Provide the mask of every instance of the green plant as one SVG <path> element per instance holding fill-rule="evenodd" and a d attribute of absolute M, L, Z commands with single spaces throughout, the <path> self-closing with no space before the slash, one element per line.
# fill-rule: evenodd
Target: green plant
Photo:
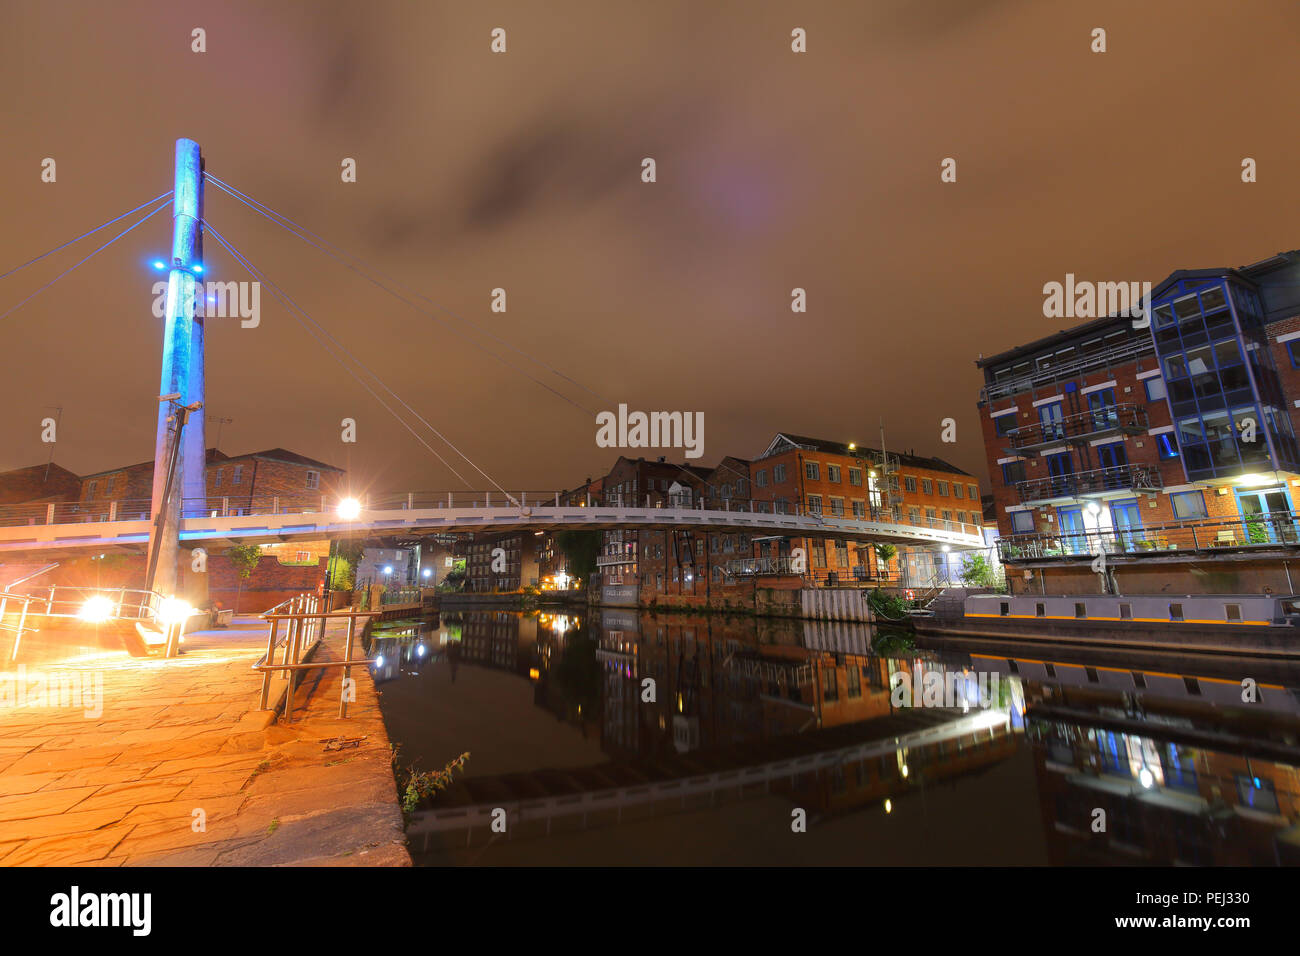
<path fill-rule="evenodd" d="M 1268 541 L 1268 533 L 1264 523 L 1263 519 L 1257 516 L 1252 516 L 1245 519 L 1245 527 L 1248 541 L 1253 544 L 1258 543 L 1264 543 Z"/>
<path fill-rule="evenodd" d="M 250 579 L 261 558 L 261 550 L 259 545 L 235 545 L 225 551 L 225 555 L 231 562 L 237 576 L 237 590 L 234 608 L 234 613 L 239 613 L 239 606 L 243 583 Z"/>
<path fill-rule="evenodd" d="M 883 542 L 876 542 L 873 547 L 877 558 L 879 570 L 887 572 L 889 567 L 889 563 L 897 556 L 898 552 L 897 547 L 891 543 Z"/>
<path fill-rule="evenodd" d="M 879 616 L 894 620 L 904 620 L 907 615 L 908 603 L 902 598 L 896 595 L 887 595 L 877 587 L 868 593 L 868 601 L 873 611 Z"/>
<path fill-rule="evenodd" d="M 425 772 L 416 772 L 413 766 L 403 789 L 403 811 L 408 814 L 414 812 L 420 802 L 447 788 L 452 783 L 455 773 L 463 768 L 470 756 L 468 751 L 448 763 L 441 770 Z"/>
<path fill-rule="evenodd" d="M 986 556 L 980 553 L 967 553 L 963 558 L 959 573 L 959 577 L 963 584 L 969 587 L 996 587 L 998 583 L 996 571 Z"/>

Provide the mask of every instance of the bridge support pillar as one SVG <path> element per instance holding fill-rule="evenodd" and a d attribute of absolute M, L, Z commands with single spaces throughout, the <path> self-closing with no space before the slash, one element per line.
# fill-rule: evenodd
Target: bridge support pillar
<path fill-rule="evenodd" d="M 176 595 L 179 582 L 180 532 L 183 498 L 206 498 L 204 402 L 204 335 L 202 315 L 196 315 L 196 287 L 200 287 L 203 270 L 202 253 L 203 173 L 200 146 L 190 139 L 176 141 L 172 250 L 167 292 L 152 492 L 152 515 L 154 522 L 149 541 L 149 574 L 145 586 L 168 596 Z M 187 420 L 182 407 L 189 407 L 194 414 Z M 162 400 L 162 396 L 175 396 L 174 400 Z"/>

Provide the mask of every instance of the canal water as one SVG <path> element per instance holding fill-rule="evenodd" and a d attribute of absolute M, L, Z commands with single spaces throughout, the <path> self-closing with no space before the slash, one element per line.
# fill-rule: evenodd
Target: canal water
<path fill-rule="evenodd" d="M 1224 657 L 1184 657 L 1038 645 L 942 642 L 864 625 L 601 609 L 473 612 L 379 625 L 368 647 L 383 713 L 402 770 L 433 771 L 468 753 L 448 785 L 414 811 L 407 837 L 417 864 L 550 865 L 1080 865 L 1277 865 L 1297 862 L 1300 845 L 1300 667 Z"/>

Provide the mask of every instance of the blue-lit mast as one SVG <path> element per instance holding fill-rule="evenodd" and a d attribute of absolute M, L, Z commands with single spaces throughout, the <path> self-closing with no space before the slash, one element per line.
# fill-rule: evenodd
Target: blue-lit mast
<path fill-rule="evenodd" d="M 186 138 L 176 141 L 173 210 L 173 242 L 166 301 L 162 365 L 159 396 L 179 395 L 174 401 L 159 400 L 152 492 L 153 529 L 150 538 L 149 568 L 153 571 L 149 586 L 166 596 L 177 595 L 180 520 L 183 500 L 190 499 L 187 510 L 203 513 L 195 499 L 206 498 L 204 408 L 204 328 L 202 315 L 196 315 L 196 287 L 202 280 L 203 166 L 199 144 Z M 180 419 L 178 407 L 200 405 L 189 415 L 181 432 L 181 446 L 174 457 L 172 446 Z M 168 472 L 175 456 L 176 474 L 168 492 Z"/>

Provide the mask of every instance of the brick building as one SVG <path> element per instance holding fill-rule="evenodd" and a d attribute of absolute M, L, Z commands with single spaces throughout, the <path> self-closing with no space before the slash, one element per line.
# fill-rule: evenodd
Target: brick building
<path fill-rule="evenodd" d="M 528 532 L 510 532 L 493 535 L 477 535 L 467 548 L 466 569 L 466 589 L 476 593 L 503 592 L 517 591 L 524 586 L 540 587 L 539 553 L 544 551 L 544 536 Z"/>
<path fill-rule="evenodd" d="M 334 501 L 343 496 L 345 472 L 341 469 L 281 448 L 231 457 L 212 447 L 206 454 L 207 502 L 185 502 L 186 513 L 244 514 L 273 509 L 278 504 L 282 507 L 295 507 L 318 498 Z M 152 492 L 153 460 L 88 475 L 82 478 L 79 499 L 87 513 L 97 518 L 108 513 L 110 508 L 126 517 L 148 512 Z"/>
<path fill-rule="evenodd" d="M 1062 593 L 1115 593 L 1118 575 L 1128 578 L 1127 590 L 1141 593 L 1136 578 L 1148 577 L 1154 590 L 1224 593 L 1268 587 L 1294 592 L 1284 566 L 1264 559 L 1290 553 L 1298 542 L 1293 494 L 1300 481 L 1300 453 L 1295 439 L 1300 391 L 1300 253 L 1290 251 L 1241 269 L 1178 270 L 1153 288 L 1145 319 L 1123 315 L 1098 319 L 978 361 L 986 379 L 979 407 L 992 483 L 1001 557 L 1030 573 L 1009 575 L 1013 587 L 1044 588 L 1048 579 Z M 1189 564 L 1222 558 L 1223 573 L 1210 581 Z M 1097 574 L 1090 559 L 1104 553 L 1110 562 Z"/>
<path fill-rule="evenodd" d="M 0 504 L 37 504 L 76 501 L 80 494 L 81 479 L 71 471 L 52 463 L 19 468 L 0 473 Z"/>
<path fill-rule="evenodd" d="M 868 520 L 903 522 L 979 534 L 983 519 L 977 478 L 942 459 L 876 449 L 789 433 L 780 433 L 750 465 L 752 495 L 759 510 L 781 513 L 818 513 Z M 846 583 L 879 579 L 900 580 L 904 586 L 925 585 L 939 569 L 933 551 L 906 547 L 884 567 L 872 547 L 835 539 L 781 539 L 761 542 L 757 557 L 783 562 L 789 557 L 791 548 L 804 548 L 809 571 L 819 583 Z"/>

